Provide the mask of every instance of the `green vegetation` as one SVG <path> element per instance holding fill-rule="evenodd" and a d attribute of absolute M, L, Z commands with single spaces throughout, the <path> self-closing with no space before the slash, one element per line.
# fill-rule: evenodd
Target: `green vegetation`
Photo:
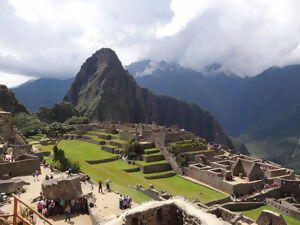
<path fill-rule="evenodd" d="M 26 138 L 27 137 L 34 135 L 37 135 L 39 132 L 40 128 L 42 128 L 46 126 L 46 123 L 42 122 L 33 114 L 29 114 L 22 112 L 21 113 L 15 114 L 13 118 L 13 122 L 14 124 Z"/>
<path fill-rule="evenodd" d="M 68 119 L 72 117 L 72 116 L 79 117 L 80 115 L 78 111 L 71 103 L 67 102 L 58 102 L 60 103 L 56 103 L 53 107 L 49 108 L 45 106 L 41 106 L 38 110 L 36 114 L 40 120 L 46 122 L 46 123 L 57 122 L 63 123 L 64 122 Z"/>
<path fill-rule="evenodd" d="M 85 117 L 72 116 L 72 117 L 66 120 L 65 123 L 70 125 L 83 124 L 88 124 L 90 122 L 89 118 Z"/>
<path fill-rule="evenodd" d="M 111 162 L 91 165 L 85 162 L 85 160 L 96 160 L 106 158 L 110 158 L 115 155 L 101 150 L 98 145 L 76 140 L 72 140 L 68 141 L 64 140 L 59 143 L 58 147 L 64 150 L 66 157 L 79 162 L 80 168 L 82 171 L 92 177 L 94 181 L 110 179 L 112 182 L 111 186 L 113 190 L 116 190 L 123 194 L 129 194 L 135 202 L 141 202 L 150 200 L 150 198 L 139 192 L 127 186 L 129 185 L 134 186 L 141 183 L 144 187 L 148 187 L 152 183 L 157 190 L 165 190 L 170 193 L 176 195 L 180 195 L 192 200 L 196 198 L 203 202 L 207 202 L 226 197 L 226 195 L 205 187 L 186 180 L 177 176 L 151 180 L 147 180 L 142 172 L 136 172 L 128 173 L 122 170 L 126 169 L 135 168 L 137 167 L 134 165 L 126 164 L 119 160 Z M 42 146 L 42 149 L 47 149 L 51 151 L 53 145 Z M 150 176 L 152 174 L 146 174 Z"/>
<path fill-rule="evenodd" d="M 256 220 L 259 216 L 262 210 L 268 210 L 279 213 L 281 214 L 288 225 L 297 225 L 299 224 L 299 220 L 297 220 L 278 211 L 274 209 L 269 206 L 262 206 L 257 208 L 245 211 L 236 211 L 240 213 L 241 213 L 246 216 L 254 220 Z"/>
<path fill-rule="evenodd" d="M 56 167 L 61 171 L 65 171 L 71 168 L 74 173 L 76 173 L 80 172 L 80 168 L 79 163 L 78 161 L 71 161 L 70 159 L 66 158 L 63 150 L 57 148 L 57 146 L 54 146 L 53 149 L 54 155 L 53 160 L 55 164 L 56 162 Z"/>
<path fill-rule="evenodd" d="M 136 139 L 131 139 L 126 146 L 124 150 L 124 153 L 126 157 L 127 155 L 129 159 L 136 159 L 142 155 L 143 154 L 143 150 L 141 146 L 138 141 L 134 140 Z"/>
<path fill-rule="evenodd" d="M 59 141 L 61 141 L 64 135 L 73 130 L 74 130 L 74 127 L 70 125 L 67 125 L 63 123 L 54 122 L 48 126 L 47 126 L 42 129 L 41 130 L 42 133 L 46 135 L 46 137 L 53 141 L 54 141 L 56 147 L 58 145 Z"/>
<path fill-rule="evenodd" d="M 141 155 L 144 157 L 146 157 L 155 156 L 161 155 L 163 154 L 159 152 L 159 153 L 145 154 Z"/>

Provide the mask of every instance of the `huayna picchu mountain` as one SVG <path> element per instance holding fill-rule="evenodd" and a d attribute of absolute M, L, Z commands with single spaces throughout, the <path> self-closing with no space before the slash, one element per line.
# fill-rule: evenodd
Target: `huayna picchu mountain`
<path fill-rule="evenodd" d="M 69 101 L 78 109 L 82 116 L 85 116 L 93 120 L 113 120 L 117 122 L 130 122 L 134 123 L 145 122 L 150 123 L 154 121 L 159 124 L 169 126 L 173 124 L 192 132 L 210 141 L 214 141 L 218 143 L 233 147 L 232 142 L 212 115 L 207 111 L 194 104 L 163 95 L 156 95 L 146 88 L 140 88 L 132 76 L 123 67 L 117 56 L 113 50 L 106 48 L 102 48 L 93 54 L 81 67 L 66 95 L 63 101 Z"/>

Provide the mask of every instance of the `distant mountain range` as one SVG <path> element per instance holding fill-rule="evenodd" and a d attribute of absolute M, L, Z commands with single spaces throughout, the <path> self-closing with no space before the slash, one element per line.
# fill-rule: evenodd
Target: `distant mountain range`
<path fill-rule="evenodd" d="M 275 67 L 271 67 L 255 77 L 250 77 L 242 78 L 231 73 L 226 73 L 220 72 L 220 65 L 214 65 L 208 68 L 202 73 L 181 67 L 175 64 L 169 64 L 163 61 L 156 63 L 146 60 L 147 61 L 137 62 L 126 67 L 130 73 L 134 75 L 138 84 L 151 90 L 157 94 L 165 94 L 188 101 L 194 102 L 210 111 L 220 123 L 228 134 L 237 137 L 245 143 L 251 153 L 270 159 L 281 164 L 295 168 L 300 172 L 300 65 L 292 65 L 281 68 Z"/>
<path fill-rule="evenodd" d="M 12 89 L 16 96 L 21 102 L 25 104 L 28 109 L 32 112 L 36 112 L 39 107 L 43 105 L 50 107 L 56 103 L 62 100 L 63 97 L 67 91 L 73 80 L 73 78 L 63 80 L 48 78 L 40 78 L 42 79 L 32 80 L 27 82 L 17 87 Z"/>

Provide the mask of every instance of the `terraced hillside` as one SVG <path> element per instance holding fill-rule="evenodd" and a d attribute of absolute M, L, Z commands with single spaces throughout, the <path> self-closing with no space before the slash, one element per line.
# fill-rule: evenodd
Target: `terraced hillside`
<path fill-rule="evenodd" d="M 131 164 L 127 164 L 122 161 L 117 159 L 118 154 L 122 151 L 121 146 L 125 145 L 126 141 L 120 140 L 118 134 L 111 134 L 100 131 L 87 132 L 80 140 L 65 140 L 60 142 L 58 147 L 64 150 L 66 157 L 73 161 L 78 161 L 82 172 L 91 176 L 95 184 L 99 180 L 111 179 L 112 183 L 111 186 L 113 190 L 123 194 L 129 194 L 135 202 L 141 202 L 150 200 L 150 198 L 134 189 L 137 184 L 141 184 L 146 188 L 152 183 L 157 190 L 164 190 L 174 195 L 179 195 L 191 200 L 197 199 L 204 203 L 214 200 L 226 197 L 224 194 L 186 180 L 176 175 L 171 169 L 170 165 L 162 157 L 160 152 L 155 148 L 151 148 L 145 149 L 142 161 L 135 161 L 135 165 Z M 38 145 L 39 151 L 52 151 L 53 145 L 44 146 Z M 47 161 L 51 163 L 51 156 L 49 156 Z"/>

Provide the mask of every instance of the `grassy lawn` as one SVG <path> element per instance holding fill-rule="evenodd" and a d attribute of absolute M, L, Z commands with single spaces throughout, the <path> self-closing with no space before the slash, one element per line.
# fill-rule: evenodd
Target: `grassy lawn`
<path fill-rule="evenodd" d="M 263 206 L 261 207 L 245 211 L 239 211 L 237 212 L 241 213 L 246 216 L 254 220 L 256 220 L 259 216 L 262 210 L 268 210 L 279 213 L 281 214 L 288 225 L 299 225 L 300 223 L 300 221 L 295 219 L 280 212 L 274 209 L 269 206 Z"/>
<path fill-rule="evenodd" d="M 101 150 L 100 151 L 100 146 L 81 141 L 73 140 L 68 141 L 61 141 L 58 147 L 64 150 L 66 157 L 79 162 L 82 171 L 92 177 L 94 181 L 110 179 L 112 182 L 111 186 L 113 190 L 116 190 L 123 194 L 129 194 L 135 202 L 141 202 L 150 200 L 150 198 L 139 192 L 133 189 L 128 185 L 135 186 L 141 183 L 144 187 L 148 187 L 151 183 L 159 191 L 164 190 L 174 195 L 179 195 L 191 200 L 196 198 L 205 203 L 214 200 L 226 197 L 226 195 L 205 187 L 186 180 L 176 176 L 173 177 L 150 180 L 144 178 L 145 174 L 141 172 L 134 172 L 128 173 L 122 170 L 124 169 L 135 168 L 136 166 L 123 163 L 121 160 L 114 161 L 106 163 L 96 164 L 90 165 L 83 160 L 95 160 L 105 158 L 110 158 L 115 155 Z M 51 150 L 53 146 L 42 146 L 43 149 Z M 162 163 L 167 161 L 158 161 Z"/>

